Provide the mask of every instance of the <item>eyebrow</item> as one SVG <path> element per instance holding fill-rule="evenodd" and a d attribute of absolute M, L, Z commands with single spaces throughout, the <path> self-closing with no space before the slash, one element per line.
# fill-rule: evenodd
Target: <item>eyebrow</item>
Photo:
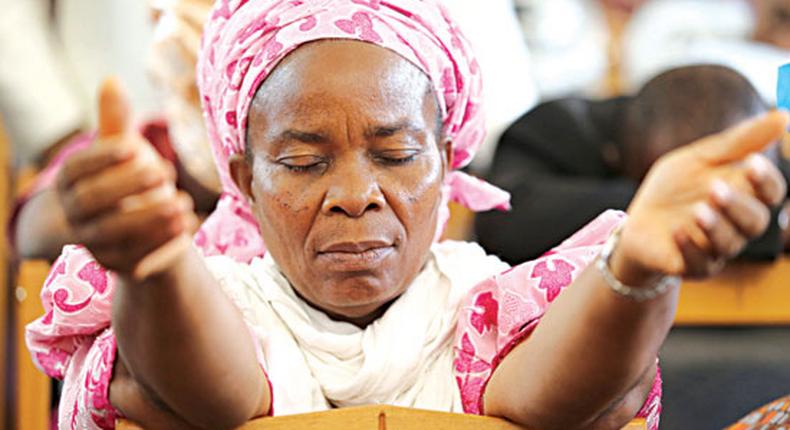
<path fill-rule="evenodd" d="M 421 127 L 414 125 L 411 121 L 406 120 L 390 125 L 381 125 L 372 127 L 365 132 L 366 138 L 383 137 L 388 137 L 404 131 L 409 132 L 419 132 L 423 130 Z"/>
<path fill-rule="evenodd" d="M 304 143 L 326 143 L 329 139 L 325 135 L 318 133 L 301 131 L 292 129 L 289 129 L 282 132 L 276 139 L 276 143 L 284 143 L 290 141 L 298 141 Z"/>

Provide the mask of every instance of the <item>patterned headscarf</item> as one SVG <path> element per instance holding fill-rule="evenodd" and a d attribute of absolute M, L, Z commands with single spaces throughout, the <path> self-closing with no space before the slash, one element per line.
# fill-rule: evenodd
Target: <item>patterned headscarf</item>
<path fill-rule="evenodd" d="M 246 221 L 244 226 L 216 235 L 217 229 L 230 224 L 210 218 L 196 240 L 203 249 L 215 242 L 223 248 L 215 252 L 228 254 L 228 246 L 253 255 L 262 243 L 249 207 L 230 177 L 228 169 L 228 157 L 244 151 L 248 112 L 252 99 L 260 85 L 286 55 L 305 43 L 326 39 L 347 39 L 363 41 L 389 49 L 414 64 L 429 77 L 438 100 L 442 116 L 444 135 L 452 140 L 454 150 L 453 169 L 464 167 L 471 161 L 485 134 L 481 95 L 480 69 L 470 50 L 470 45 L 443 7 L 435 0 L 219 0 L 206 24 L 198 65 L 197 78 L 209 135 L 225 193 L 218 206 L 219 214 L 232 214 Z M 453 171 L 446 177 L 437 233 L 437 239 L 448 218 L 447 201 L 455 201 L 474 211 L 509 208 L 509 195 L 498 188 L 458 171 Z"/>

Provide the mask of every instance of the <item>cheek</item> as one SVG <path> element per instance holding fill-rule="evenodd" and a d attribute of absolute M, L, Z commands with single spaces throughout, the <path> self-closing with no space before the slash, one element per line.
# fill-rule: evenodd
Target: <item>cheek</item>
<path fill-rule="evenodd" d="M 258 222 L 265 242 L 269 248 L 278 248 L 278 244 L 293 246 L 302 242 L 308 231 L 315 212 L 321 204 L 316 202 L 321 196 L 311 196 L 311 189 L 283 172 L 279 172 L 277 167 L 265 162 L 257 162 L 253 173 L 252 192 L 255 199 L 254 210 Z"/>
<path fill-rule="evenodd" d="M 443 177 L 443 172 L 441 160 L 438 156 L 418 160 L 407 172 L 401 172 L 396 180 L 392 181 L 398 184 L 390 192 L 396 195 L 389 201 L 399 218 L 403 221 L 407 231 L 414 232 L 418 230 L 434 231 L 435 218 L 440 200 Z M 429 219 L 433 222 L 425 222 Z"/>

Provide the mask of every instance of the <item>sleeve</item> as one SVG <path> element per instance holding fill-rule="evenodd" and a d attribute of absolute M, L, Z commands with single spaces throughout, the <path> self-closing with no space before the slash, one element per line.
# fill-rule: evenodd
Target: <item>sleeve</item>
<path fill-rule="evenodd" d="M 65 381 L 59 408 L 58 419 L 60 429 L 113 429 L 120 414 L 111 404 L 109 398 L 109 387 L 112 379 L 116 348 L 116 340 L 111 326 L 112 299 L 116 281 L 112 272 L 105 270 L 82 246 L 68 245 L 53 265 L 42 289 L 41 298 L 45 313 L 26 327 L 26 343 L 35 365 L 47 375 Z M 247 294 L 241 289 L 233 287 L 237 280 L 250 281 L 248 272 L 238 270 L 239 264 L 226 257 L 215 257 L 219 260 L 209 265 L 223 289 L 241 310 L 248 324 L 252 341 L 258 345 L 250 320 L 252 313 Z M 263 369 L 263 356 L 260 347 L 255 347 L 259 362 Z"/>
<path fill-rule="evenodd" d="M 32 197 L 46 189 L 53 186 L 57 176 L 65 161 L 74 154 L 90 145 L 93 139 L 93 134 L 89 133 L 83 133 L 73 138 L 67 145 L 63 147 L 44 169 L 38 174 L 32 184 L 17 197 L 13 204 L 11 215 L 7 229 L 8 237 L 11 244 L 12 248 L 16 247 L 15 239 L 18 217 L 22 209 Z"/>
<path fill-rule="evenodd" d="M 109 386 L 112 376 L 116 347 L 114 334 L 110 328 L 112 300 L 115 282 L 114 276 L 99 265 L 85 248 L 69 244 L 55 262 L 42 289 L 41 296 L 45 314 L 26 326 L 26 343 L 36 366 L 49 376 L 65 382 L 58 415 L 60 429 L 112 429 L 118 414 L 109 402 Z"/>
<path fill-rule="evenodd" d="M 459 314 L 458 330 L 456 334 L 454 370 L 465 413 L 483 414 L 482 398 L 490 376 L 504 357 L 531 334 L 550 304 L 599 254 L 604 243 L 611 233 L 624 219 L 624 213 L 615 211 L 607 211 L 557 247 L 537 259 L 520 265 L 484 281 L 471 290 Z M 649 430 L 656 430 L 660 409 L 661 379 L 657 376 L 653 387 L 638 416 L 648 418 Z"/>

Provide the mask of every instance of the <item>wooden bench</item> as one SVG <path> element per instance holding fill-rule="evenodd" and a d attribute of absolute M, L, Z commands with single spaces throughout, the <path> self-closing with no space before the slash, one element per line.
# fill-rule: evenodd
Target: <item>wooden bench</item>
<path fill-rule="evenodd" d="M 522 430 L 522 428 L 504 420 L 473 415 L 439 412 L 382 405 L 365 406 L 337 409 L 328 411 L 259 419 L 242 426 L 239 430 L 299 430 L 303 429 L 330 430 L 401 430 L 420 429 L 443 430 Z M 630 422 L 623 430 L 646 430 L 646 422 L 642 419 L 637 419 Z M 119 420 L 116 427 L 119 430 L 141 430 L 141 428 L 127 421 Z"/>
<path fill-rule="evenodd" d="M 790 257 L 786 256 L 772 263 L 733 262 L 719 275 L 706 281 L 696 282 L 685 282 L 680 292 L 679 303 L 675 321 L 676 325 L 771 325 L 790 324 Z"/>

